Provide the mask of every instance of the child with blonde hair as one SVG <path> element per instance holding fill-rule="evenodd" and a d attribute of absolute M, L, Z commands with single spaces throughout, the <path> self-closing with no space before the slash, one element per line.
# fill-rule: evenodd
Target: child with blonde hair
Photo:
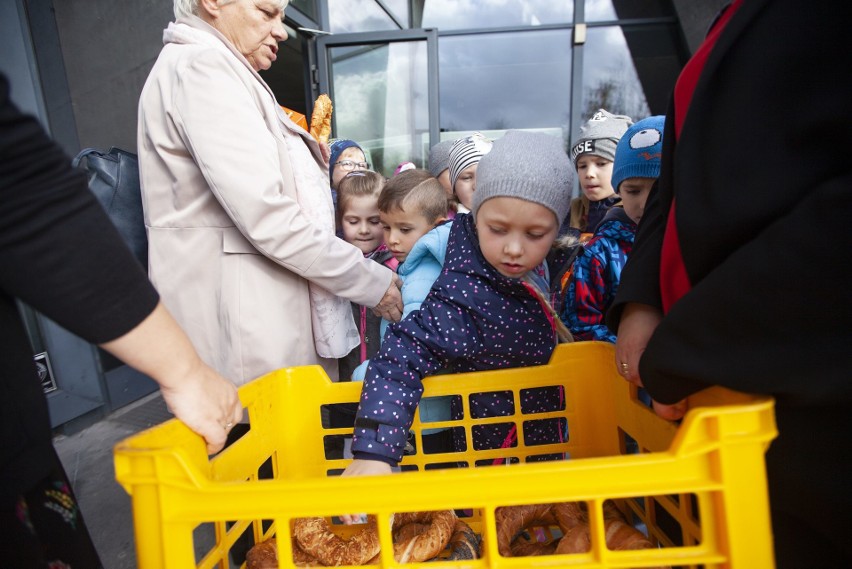
<path fill-rule="evenodd" d="M 398 263 L 383 242 L 383 233 L 378 206 L 378 199 L 386 181 L 384 177 L 375 172 L 367 170 L 356 170 L 349 173 L 340 180 L 338 187 L 337 227 L 344 240 L 358 247 L 366 257 L 395 270 Z M 340 381 L 348 381 L 356 367 L 376 353 L 380 344 L 381 333 L 380 328 L 381 319 L 365 306 L 352 303 L 353 316 L 360 335 L 360 344 L 343 357 L 338 359 L 338 366 Z M 356 405 L 347 406 L 339 405 L 331 409 L 330 416 L 331 427 L 347 427 L 353 424 Z"/>
<path fill-rule="evenodd" d="M 560 140 L 544 134 L 510 130 L 480 161 L 471 213 L 457 216 L 451 228 L 443 270 L 419 310 L 389 327 L 381 349 L 368 366 L 355 425 L 352 448 L 355 458 L 343 475 L 387 474 L 401 459 L 414 414 L 423 392 L 422 378 L 446 366 L 456 373 L 543 364 L 548 362 L 558 340 L 571 338 L 548 302 L 550 270 L 545 261 L 568 209 L 573 172 Z M 564 440 L 564 420 L 533 421 L 523 434 L 528 444 L 547 444 Z M 470 413 L 477 417 L 514 414 L 512 399 L 482 394 L 471 399 Z M 512 444 L 511 438 L 519 436 L 502 425 L 490 425 L 472 434 L 475 448 L 498 448 Z M 564 407 L 561 391 L 555 388 L 533 394 L 523 402 L 525 412 L 553 411 Z M 344 516 L 344 520 L 351 523 L 355 517 Z"/>
<path fill-rule="evenodd" d="M 624 133 L 633 123 L 630 117 L 623 115 L 614 115 L 603 109 L 599 109 L 581 128 L 580 138 L 571 146 L 571 158 L 575 166 L 582 195 L 571 201 L 569 224 L 571 232 L 584 241 L 590 239 L 597 226 L 611 207 L 621 202 L 613 187 L 611 179 L 616 146 Z"/>

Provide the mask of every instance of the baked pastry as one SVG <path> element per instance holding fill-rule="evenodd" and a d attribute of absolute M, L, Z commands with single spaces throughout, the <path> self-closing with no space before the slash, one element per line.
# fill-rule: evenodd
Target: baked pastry
<path fill-rule="evenodd" d="M 348 539 L 344 539 L 332 532 L 326 519 L 321 517 L 307 518 L 299 518 L 294 521 L 294 537 L 301 549 L 308 554 L 316 558 L 322 565 L 329 566 L 352 565 L 363 565 L 368 563 L 380 553 L 380 546 L 375 517 L 369 516 L 366 526 Z"/>
<path fill-rule="evenodd" d="M 318 142 L 327 144 L 331 131 L 331 120 L 333 109 L 332 102 L 326 93 L 319 95 L 314 105 L 311 117 L 310 129 L 310 133 Z"/>
<path fill-rule="evenodd" d="M 557 525 L 564 535 L 573 528 L 583 522 L 583 513 L 578 503 L 559 503 L 502 507 L 495 510 L 495 516 L 498 544 L 498 550 L 504 557 L 542 555 L 552 554 L 555 548 L 554 544 L 530 542 L 519 537 L 528 528 Z"/>
<path fill-rule="evenodd" d="M 394 557 L 396 561 L 401 563 L 426 561 L 439 555 L 449 543 L 452 536 L 457 518 L 452 509 L 443 511 L 395 514 L 394 519 Z M 409 531 L 405 529 L 409 525 L 415 525 L 414 531 Z"/>

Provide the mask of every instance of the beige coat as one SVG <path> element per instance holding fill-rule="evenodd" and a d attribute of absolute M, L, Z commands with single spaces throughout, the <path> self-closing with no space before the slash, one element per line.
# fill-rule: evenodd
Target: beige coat
<path fill-rule="evenodd" d="M 296 201 L 297 191 L 329 192 L 327 168 L 314 139 L 284 115 L 267 85 L 223 36 L 200 19 L 194 17 L 169 26 L 164 33 L 164 47 L 145 84 L 139 102 L 138 145 L 144 209 L 149 242 L 149 273 L 165 304 L 187 332 L 205 362 L 239 384 L 277 368 L 320 363 L 336 379 L 336 362 L 319 357 L 313 341 L 309 281 L 356 303 L 375 307 L 391 284 L 392 271 L 364 258 L 359 250 L 334 236 L 333 227 L 318 227 Z"/>

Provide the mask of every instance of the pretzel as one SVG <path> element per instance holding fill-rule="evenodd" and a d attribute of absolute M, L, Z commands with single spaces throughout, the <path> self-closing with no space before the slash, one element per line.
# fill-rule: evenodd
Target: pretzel
<path fill-rule="evenodd" d="M 499 553 L 504 557 L 539 555 L 553 554 L 553 544 L 539 543 L 531 543 L 518 537 L 527 529 L 536 526 L 547 526 L 558 525 L 563 534 L 582 523 L 583 513 L 579 505 L 575 503 L 560 503 L 556 504 L 545 504 L 502 507 L 495 510 L 495 515 Z"/>
<path fill-rule="evenodd" d="M 450 556 L 445 560 L 471 560 L 480 558 L 480 538 L 464 521 L 457 519 L 448 545 L 450 549 Z"/>
<path fill-rule="evenodd" d="M 380 546 L 375 517 L 369 515 L 367 525 L 357 533 L 348 539 L 343 539 L 332 532 L 326 519 L 321 517 L 295 519 L 293 532 L 295 539 L 303 551 L 317 559 L 320 564 L 328 566 L 353 565 L 363 565 L 368 563 L 380 553 Z"/>
<path fill-rule="evenodd" d="M 254 545 L 247 553 L 246 556 L 246 569 L 276 569 L 279 567 L 275 537 Z"/>
<path fill-rule="evenodd" d="M 246 569 L 278 569 L 279 565 L 275 537 L 254 545 L 247 553 L 246 558 Z M 296 567 L 308 567 L 321 565 L 317 559 L 303 551 L 294 537 L 292 540 L 293 560 Z"/>
<path fill-rule="evenodd" d="M 331 121 L 333 106 L 329 96 L 323 93 L 319 95 L 314 105 L 311 117 L 310 128 L 310 133 L 318 142 L 327 144 L 331 131 Z"/>
<path fill-rule="evenodd" d="M 401 563 L 412 562 L 422 562 L 438 556 L 448 544 L 453 534 L 457 518 L 452 510 L 434 512 L 403 513 L 394 515 L 394 557 L 396 561 Z M 415 532 L 405 530 L 406 526 L 416 523 Z"/>
<path fill-rule="evenodd" d="M 400 563 L 426 561 L 435 558 L 449 545 L 450 554 L 447 560 L 478 559 L 479 555 L 479 538 L 466 523 L 457 519 L 452 510 L 433 512 L 403 513 L 394 516 L 393 525 L 394 557 Z M 368 565 L 378 563 L 380 547 L 375 518 L 370 516 L 366 527 L 349 539 L 340 538 L 331 531 L 325 518 L 303 518 L 295 520 L 292 543 L 294 565 L 299 567 L 312 566 Z M 275 539 L 272 538 L 254 546 L 246 556 L 246 569 L 275 569 L 279 567 Z"/>
<path fill-rule="evenodd" d="M 627 523 L 621 513 L 611 501 L 605 501 L 603 507 L 605 534 L 605 541 L 608 548 L 612 550 L 626 550 L 647 549 L 655 547 L 644 534 Z M 555 554 L 576 553 L 583 553 L 591 550 L 590 527 L 587 520 L 566 532 L 560 541 L 556 549 Z"/>

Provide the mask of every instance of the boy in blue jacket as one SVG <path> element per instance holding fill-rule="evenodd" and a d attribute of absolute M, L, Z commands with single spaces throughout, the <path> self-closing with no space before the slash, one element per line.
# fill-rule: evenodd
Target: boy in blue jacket
<path fill-rule="evenodd" d="M 664 116 L 653 116 L 642 120 L 629 127 L 616 146 L 612 180 L 612 186 L 621 199 L 621 207 L 612 207 L 596 229 L 593 238 L 584 245 L 573 264 L 573 274 L 567 286 L 561 317 L 576 340 L 594 340 L 615 343 L 617 337 L 604 323 L 605 315 L 617 292 L 620 276 L 632 248 L 638 224 L 651 188 L 659 175 L 664 121 Z"/>
<path fill-rule="evenodd" d="M 389 328 L 382 347 L 367 369 L 355 424 L 352 448 L 355 458 L 343 475 L 387 474 L 401 459 L 414 414 L 423 392 L 422 378 L 444 367 L 460 372 L 545 364 L 565 330 L 546 298 L 549 287 L 549 269 L 544 262 L 557 235 L 560 220 L 567 214 L 573 176 L 571 164 L 559 139 L 539 133 L 511 131 L 496 142 L 479 164 L 471 214 L 457 216 L 450 230 L 443 270 L 419 310 Z M 512 401 L 499 401 L 500 410 L 480 400 L 471 404 L 471 414 L 508 415 Z M 524 433 L 527 440 L 557 442 L 562 435 L 561 425 L 538 426 L 543 432 Z M 550 411 L 561 405 L 557 393 L 529 404 Z M 486 432 L 486 449 L 493 439 Z M 344 521 L 353 522 L 355 517 L 343 516 Z M 474 436 L 474 447 L 483 448 Z"/>

